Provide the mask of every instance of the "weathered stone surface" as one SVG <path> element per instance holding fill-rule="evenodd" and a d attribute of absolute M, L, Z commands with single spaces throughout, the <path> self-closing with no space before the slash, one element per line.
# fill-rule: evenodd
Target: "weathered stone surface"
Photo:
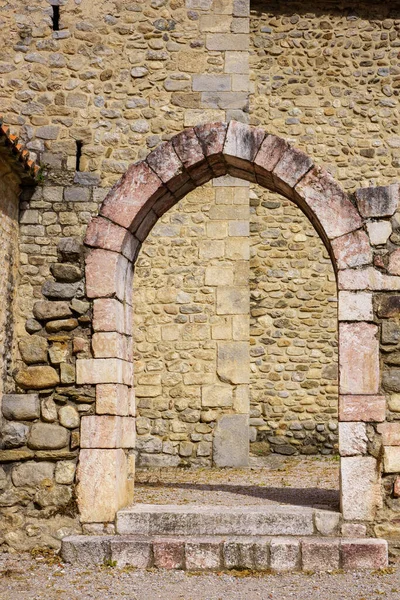
<path fill-rule="evenodd" d="M 221 467 L 232 467 L 247 466 L 249 461 L 248 422 L 248 415 L 235 415 L 224 415 L 218 420 L 213 439 L 213 459 L 216 466 Z"/>
<path fill-rule="evenodd" d="M 151 566 L 152 558 L 152 546 L 150 541 L 135 541 L 123 539 L 119 537 L 114 537 L 111 541 L 111 560 L 116 562 L 119 568 L 124 567 L 128 565 L 132 567 L 144 569 Z"/>
<path fill-rule="evenodd" d="M 400 473 L 400 446 L 385 446 L 384 449 L 384 458 L 383 471 L 386 473 Z"/>
<path fill-rule="evenodd" d="M 78 535 L 76 536 L 69 536 L 63 539 L 61 555 L 64 562 L 74 564 L 79 564 L 87 566 L 95 566 L 102 565 L 111 557 L 110 548 L 110 538 L 107 536 L 88 536 Z"/>
<path fill-rule="evenodd" d="M 76 379 L 75 374 L 75 365 L 73 364 L 65 363 L 61 363 L 60 368 L 60 379 L 62 384 L 74 384 Z"/>
<path fill-rule="evenodd" d="M 386 318 L 394 317 L 400 315 L 400 295 L 395 294 L 388 295 L 379 295 L 376 297 L 375 304 L 378 316 Z"/>
<path fill-rule="evenodd" d="M 369 243 L 368 237 L 362 229 L 337 238 L 332 241 L 332 246 L 337 263 L 338 269 L 343 269 L 356 267 L 372 263 L 372 250 Z"/>
<path fill-rule="evenodd" d="M 82 417 L 81 430 L 81 448 L 135 448 L 135 423 L 134 419 L 130 417 L 108 416 L 103 415 L 99 416 L 86 416 Z"/>
<path fill-rule="evenodd" d="M 15 380 L 18 385 L 26 389 L 43 389 L 56 386 L 59 382 L 59 375 L 51 366 L 29 366 L 28 367 L 19 369 L 15 375 Z"/>
<path fill-rule="evenodd" d="M 400 340 L 400 328 L 399 323 L 395 320 L 391 320 L 389 321 L 383 321 L 381 329 L 381 339 L 382 343 L 387 344 L 398 344 Z"/>
<path fill-rule="evenodd" d="M 311 571 L 331 571 L 339 568 L 340 562 L 339 540 L 332 540 L 310 539 L 302 541 L 302 566 L 304 570 Z"/>
<path fill-rule="evenodd" d="M 360 292 L 356 293 L 352 292 L 342 291 L 339 294 L 339 308 L 338 315 L 340 321 L 371 321 L 373 317 L 372 294 L 367 292 Z"/>
<path fill-rule="evenodd" d="M 46 479 L 47 483 L 53 481 L 55 467 L 54 463 L 41 461 L 39 462 L 29 461 L 14 467 L 12 471 L 12 480 L 14 485 L 18 487 L 21 486 L 26 486 L 35 487 L 40 485 Z"/>
<path fill-rule="evenodd" d="M 235 384 L 248 383 L 249 379 L 249 369 L 248 360 L 249 348 L 248 343 L 244 342 L 235 341 L 233 342 L 218 342 L 217 367 L 217 371 L 218 375 L 222 381 Z"/>
<path fill-rule="evenodd" d="M 376 459 L 370 456 L 364 457 L 342 457 L 341 462 L 342 502 L 342 511 L 344 519 L 349 520 L 356 520 L 373 521 L 375 517 L 376 511 L 381 504 L 380 481 Z"/>
<path fill-rule="evenodd" d="M 27 364 L 42 363 L 47 361 L 47 356 L 48 344 L 47 339 L 36 335 L 32 335 L 19 341 L 19 348 L 23 361 Z"/>
<path fill-rule="evenodd" d="M 76 466 L 75 462 L 69 461 L 57 461 L 55 468 L 55 479 L 56 483 L 68 485 L 73 483 L 74 481 Z"/>
<path fill-rule="evenodd" d="M 153 548 L 154 564 L 157 568 L 164 569 L 183 569 L 185 565 L 185 560 L 184 556 L 185 546 L 183 541 L 166 540 L 158 540 L 153 543 Z"/>
<path fill-rule="evenodd" d="M 282 571 L 299 570 L 301 562 L 300 553 L 300 544 L 298 540 L 287 538 L 275 538 L 271 541 L 270 548 L 270 565 L 272 570 L 277 571 Z"/>
<path fill-rule="evenodd" d="M 339 451 L 341 456 L 353 456 L 366 454 L 367 450 L 367 444 L 368 440 L 367 436 L 365 423 L 359 422 L 344 422 L 339 424 Z"/>
<path fill-rule="evenodd" d="M 110 359 L 78 359 L 76 362 L 76 379 L 78 384 L 100 384 L 115 383 L 119 384 L 132 385 L 132 363 L 118 359 Z"/>
<path fill-rule="evenodd" d="M 389 369 L 383 372 L 382 380 L 382 384 L 385 391 L 394 392 L 400 392 L 400 368 L 392 368 L 394 369 Z"/>
<path fill-rule="evenodd" d="M 71 237 L 60 238 L 57 249 L 59 254 L 61 258 L 64 262 L 79 262 L 80 260 L 83 249 L 82 243 L 79 239 Z"/>
<path fill-rule="evenodd" d="M 351 421 L 378 422 L 384 421 L 386 417 L 386 400 L 385 396 L 363 395 L 339 395 L 339 416 L 342 421 Z"/>
<path fill-rule="evenodd" d="M 41 320 L 64 319 L 70 317 L 72 313 L 67 302 L 59 301 L 52 301 L 42 300 L 35 303 L 33 308 L 33 312 L 36 318 Z"/>
<path fill-rule="evenodd" d="M 218 570 L 221 566 L 221 550 L 219 541 L 198 541 L 194 540 L 190 542 L 186 542 L 185 547 L 185 566 L 186 570 L 201 571 Z"/>
<path fill-rule="evenodd" d="M 40 417 L 40 404 L 38 395 L 34 394 L 4 394 L 2 400 L 2 412 L 4 417 L 10 420 L 19 420 L 24 421 L 34 420 Z"/>
<path fill-rule="evenodd" d="M 78 319 L 70 318 L 68 319 L 62 319 L 55 321 L 48 321 L 45 326 L 46 331 L 49 333 L 57 333 L 61 331 L 71 331 L 76 328 L 77 328 L 79 324 L 77 320 Z"/>
<path fill-rule="evenodd" d="M 26 444 L 27 438 L 28 438 L 29 428 L 28 426 L 22 423 L 7 422 L 2 425 L 1 431 L 1 445 L 5 448 L 17 448 Z M 18 456 L 15 456 L 15 460 L 18 460 Z"/>
<path fill-rule="evenodd" d="M 82 271 L 78 266 L 70 264 L 62 263 L 53 263 L 50 270 L 55 279 L 60 282 L 73 283 L 79 281 L 82 277 Z"/>
<path fill-rule="evenodd" d="M 80 283 L 61 283 L 49 280 L 43 284 L 42 288 L 42 292 L 44 296 L 58 300 L 62 300 L 69 299 L 73 298 L 77 292 L 79 288 Z"/>
<path fill-rule="evenodd" d="M 353 324 L 341 323 L 339 327 L 339 336 L 340 352 L 339 356 L 340 370 L 340 392 L 343 394 L 376 394 L 379 389 L 379 344 L 377 338 L 378 329 L 376 325 L 359 322 Z"/>
<path fill-rule="evenodd" d="M 388 544 L 386 540 L 379 539 L 370 539 L 366 540 L 341 540 L 341 553 L 343 568 L 351 570 L 362 569 L 381 569 L 387 567 L 388 563 Z"/>
<path fill-rule="evenodd" d="M 41 403 L 41 412 L 42 420 L 46 422 L 52 422 L 56 421 L 58 416 L 57 409 L 56 405 L 53 399 L 51 398 L 44 398 Z"/>
<path fill-rule="evenodd" d="M 125 454 L 122 449 L 107 450 L 95 449 L 87 450 L 81 449 L 77 475 L 78 479 L 77 497 L 82 523 L 110 522 L 114 520 L 116 512 L 127 503 L 127 464 Z"/>
<path fill-rule="evenodd" d="M 377 222 L 370 222 L 366 224 L 368 234 L 370 241 L 372 245 L 385 245 L 392 232 L 392 227 L 389 221 L 379 221 Z"/>
<path fill-rule="evenodd" d="M 96 410 L 97 414 L 105 414 L 127 416 L 129 413 L 129 389 L 127 386 L 115 384 L 102 384 L 96 386 Z"/>
<path fill-rule="evenodd" d="M 393 215 L 397 208 L 399 200 L 399 184 L 392 184 L 388 186 L 361 188 L 357 189 L 355 194 L 358 208 L 362 217 L 388 217 Z"/>
<path fill-rule="evenodd" d="M 388 268 L 388 272 L 393 275 L 400 275 L 400 250 L 396 250 L 390 254 L 389 259 Z"/>
<path fill-rule="evenodd" d="M 377 426 L 377 430 L 382 436 L 382 442 L 384 446 L 400 446 L 400 423 L 382 423 Z"/>
<path fill-rule="evenodd" d="M 65 428 L 54 424 L 36 423 L 32 426 L 28 440 L 28 445 L 30 448 L 39 450 L 44 449 L 54 450 L 63 448 L 68 445 L 69 439 L 69 433 Z"/>
<path fill-rule="evenodd" d="M 64 427 L 69 429 L 73 429 L 79 427 L 80 419 L 79 414 L 73 406 L 62 406 L 59 411 L 59 416 L 60 424 Z"/>

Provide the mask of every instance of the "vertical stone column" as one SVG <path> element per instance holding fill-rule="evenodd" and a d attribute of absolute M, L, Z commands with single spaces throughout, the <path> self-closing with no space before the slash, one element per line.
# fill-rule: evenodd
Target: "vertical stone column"
<path fill-rule="evenodd" d="M 216 386 L 202 386 L 202 404 L 215 403 L 220 406 L 225 394 L 232 398 L 233 414 L 222 414 L 214 431 L 213 460 L 217 466 L 242 466 L 248 464 L 249 444 L 248 418 L 249 412 L 249 186 L 247 182 L 229 177 L 215 179 L 213 184 L 216 189 L 216 204 L 210 215 L 210 246 L 220 246 L 224 250 L 223 261 L 214 261 L 207 269 L 206 284 L 215 285 L 218 320 L 212 328 L 212 336 L 217 342 L 217 377 L 221 383 Z M 208 59 L 205 73 L 192 74 L 192 93 L 199 93 L 201 110 L 190 110 L 185 113 L 185 126 L 218 120 L 248 122 L 249 88 L 249 24 L 250 4 L 248 0 L 186 0 L 187 9 L 199 11 L 199 31 L 203 36 Z"/>
<path fill-rule="evenodd" d="M 214 432 L 213 447 L 213 460 L 216 466 L 244 466 L 248 464 L 249 446 L 248 418 L 249 412 L 249 254 L 250 250 L 249 229 L 249 191 L 248 182 L 228 176 L 214 180 L 213 184 L 216 190 L 216 204 L 210 211 L 210 228 L 215 232 L 217 228 L 225 231 L 223 242 L 223 261 L 208 267 L 206 273 L 206 282 L 216 286 L 216 303 L 217 321 L 212 328 L 212 336 L 217 342 L 217 377 L 221 383 L 230 388 L 228 393 L 232 401 L 232 413 L 221 415 Z M 210 392 L 203 388 L 203 395 Z M 219 393 L 214 389 L 212 394 Z"/>

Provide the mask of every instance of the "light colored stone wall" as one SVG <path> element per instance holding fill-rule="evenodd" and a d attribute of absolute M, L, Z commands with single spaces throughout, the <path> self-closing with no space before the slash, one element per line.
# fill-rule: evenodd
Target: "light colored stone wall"
<path fill-rule="evenodd" d="M 7 157 L 0 152 L 0 296 L 1 300 L 0 311 L 0 394 L 7 390 L 12 383 L 11 371 L 13 359 L 15 352 L 14 326 L 18 271 L 19 264 L 18 257 L 18 222 L 19 200 L 19 179 L 13 172 L 7 161 Z"/>

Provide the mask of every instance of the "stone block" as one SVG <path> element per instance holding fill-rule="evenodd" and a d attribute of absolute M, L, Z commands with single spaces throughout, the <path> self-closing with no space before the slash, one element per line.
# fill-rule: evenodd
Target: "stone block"
<path fill-rule="evenodd" d="M 249 344 L 246 342 L 237 341 L 231 342 L 224 342 L 220 341 L 217 346 L 217 374 L 223 382 L 235 384 L 242 384 L 249 383 Z"/>
<path fill-rule="evenodd" d="M 131 266 L 127 259 L 118 253 L 100 249 L 96 249 L 91 251 L 86 260 L 86 293 L 89 298 L 94 298 L 111 297 L 115 295 L 119 300 L 123 301 L 125 296 L 125 284 L 127 273 Z"/>
<path fill-rule="evenodd" d="M 108 359 L 77 359 L 76 364 L 76 379 L 78 384 L 100 384 L 115 383 L 119 384 L 132 385 L 132 380 L 133 370 L 132 363 L 118 359 L 110 358 Z"/>
<path fill-rule="evenodd" d="M 386 473 L 400 473 L 400 446 L 384 446 L 384 452 L 383 471 Z"/>
<path fill-rule="evenodd" d="M 247 169 L 250 167 L 253 171 L 253 163 L 263 141 L 265 136 L 265 129 L 252 127 L 246 124 L 235 121 L 230 121 L 223 151 L 225 159 L 228 163 L 243 169 Z"/>
<path fill-rule="evenodd" d="M 43 363 L 47 361 L 47 357 L 48 343 L 46 338 L 36 335 L 32 335 L 21 339 L 18 344 L 21 355 L 23 361 L 27 364 Z"/>
<path fill-rule="evenodd" d="M 149 154 L 146 160 L 152 169 L 171 192 L 174 193 L 186 183 L 189 181 L 189 175 L 184 171 L 182 163 L 175 151 L 172 142 L 164 142 Z"/>
<path fill-rule="evenodd" d="M 340 513 L 336 513 L 329 511 L 323 510 L 319 511 L 316 509 L 314 519 L 316 528 L 319 534 L 326 536 L 330 536 L 338 534 L 341 516 Z"/>
<path fill-rule="evenodd" d="M 13 484 L 17 487 L 23 486 L 34 487 L 39 486 L 45 479 L 45 485 L 50 485 L 54 478 L 54 471 L 55 467 L 54 463 L 42 461 L 40 462 L 28 461 L 13 467 L 11 476 Z"/>
<path fill-rule="evenodd" d="M 316 539 L 304 539 L 301 544 L 302 548 L 302 565 L 304 570 L 309 571 L 330 571 L 337 570 L 340 565 L 340 561 L 339 540 L 335 539 L 328 540 Z"/>
<path fill-rule="evenodd" d="M 221 545 L 219 541 L 198 541 L 194 539 L 194 540 L 185 543 L 186 570 L 199 571 L 203 571 L 216 570 L 221 568 Z"/>
<path fill-rule="evenodd" d="M 217 33 L 213 34 L 206 34 L 206 46 L 207 50 L 214 51 L 249 51 L 249 36 L 245 34 Z"/>
<path fill-rule="evenodd" d="M 13 420 L 28 421 L 38 419 L 40 416 L 40 404 L 38 394 L 4 394 L 1 401 L 3 415 L 6 419 Z"/>
<path fill-rule="evenodd" d="M 223 545 L 223 549 L 224 565 L 226 569 L 255 569 L 254 541 L 247 541 L 245 538 L 240 541 L 226 541 Z M 269 552 L 269 548 L 267 545 L 267 559 Z"/>
<path fill-rule="evenodd" d="M 59 412 L 59 416 L 60 424 L 68 429 L 73 429 L 79 427 L 80 421 L 79 413 L 77 411 L 73 406 L 68 405 L 60 408 Z"/>
<path fill-rule="evenodd" d="M 219 418 L 214 431 L 213 444 L 213 461 L 217 467 L 237 467 L 248 466 L 249 458 L 249 450 L 248 415 L 242 414 L 232 415 L 224 415 Z"/>
<path fill-rule="evenodd" d="M 328 174 L 322 170 L 318 170 L 314 168 L 304 176 L 296 187 L 296 193 L 300 206 L 304 206 L 307 210 L 311 209 L 315 214 L 322 226 L 326 235 L 331 239 L 344 235 L 362 227 L 362 222 L 360 216 L 348 197 L 334 179 Z"/>
<path fill-rule="evenodd" d="M 353 538 L 366 537 L 366 525 L 358 523 L 351 523 L 347 522 L 342 524 L 341 533 L 343 537 Z"/>
<path fill-rule="evenodd" d="M 232 286 L 234 281 L 234 271 L 233 267 L 227 266 L 207 266 L 205 273 L 205 285 L 214 286 Z"/>
<path fill-rule="evenodd" d="M 376 394 L 379 389 L 380 380 L 379 359 L 379 343 L 377 339 L 378 327 L 373 324 L 361 322 L 357 323 L 340 323 L 339 328 L 339 352 L 340 394 Z"/>
<path fill-rule="evenodd" d="M 313 164 L 312 160 L 304 153 L 297 149 L 288 147 L 282 154 L 278 162 L 273 171 L 273 181 L 278 191 L 290 197 L 293 197 L 293 189 L 297 184 L 311 168 Z"/>
<path fill-rule="evenodd" d="M 44 283 L 42 287 L 42 291 L 43 295 L 50 299 L 59 300 L 69 300 L 73 298 L 77 292 L 80 286 L 80 282 L 72 283 L 62 283 L 50 280 L 49 280 Z"/>
<path fill-rule="evenodd" d="M 400 392 L 400 368 L 393 368 L 387 370 L 383 372 L 382 380 L 382 384 L 385 391 L 394 392 Z"/>
<path fill-rule="evenodd" d="M 23 423 L 15 422 L 3 422 L 3 425 L 1 429 L 1 434 L 2 446 L 5 448 L 17 448 L 26 445 L 27 440 L 29 432 L 29 427 Z M 15 459 L 17 460 L 20 458 L 16 455 Z M 30 455 L 30 451 L 28 451 L 28 458 Z M 26 458 L 23 455 L 22 458 Z"/>
<path fill-rule="evenodd" d="M 81 422 L 81 448 L 133 448 L 135 444 L 135 439 L 134 435 L 135 429 L 135 423 L 133 417 L 128 417 L 97 415 L 83 416 Z"/>
<path fill-rule="evenodd" d="M 240 52 L 232 51 L 227 51 L 225 54 L 225 61 L 224 72 L 234 74 L 247 74 L 249 71 L 249 53 L 244 51 Z"/>
<path fill-rule="evenodd" d="M 250 298 L 248 288 L 236 286 L 234 287 L 227 287 L 221 286 L 217 288 L 217 300 L 216 304 L 217 314 L 224 315 L 229 315 L 248 314 L 250 310 Z"/>
<path fill-rule="evenodd" d="M 399 316 L 400 314 L 400 295 L 391 295 L 383 294 L 378 296 L 377 294 L 375 304 L 377 313 L 379 317 L 387 318 Z"/>
<path fill-rule="evenodd" d="M 153 542 L 154 567 L 162 569 L 185 569 L 185 545 L 183 541 L 166 540 L 158 539 Z"/>
<path fill-rule="evenodd" d="M 209 407 L 213 408 L 218 407 L 228 407 L 232 406 L 233 400 L 233 391 L 231 386 L 211 385 L 209 386 L 203 386 L 201 391 L 202 405 L 204 407 Z"/>
<path fill-rule="evenodd" d="M 273 186 L 274 184 L 272 172 L 284 153 L 288 148 L 288 144 L 282 139 L 276 136 L 271 135 L 267 135 L 262 144 L 254 162 L 255 166 L 255 171 L 257 175 L 257 181 L 262 185 L 269 187 Z"/>
<path fill-rule="evenodd" d="M 91 523 L 112 522 L 117 511 L 127 503 L 127 462 L 124 450 L 120 449 L 81 449 L 77 475 L 78 482 L 77 489 L 77 499 L 82 523 Z"/>
<path fill-rule="evenodd" d="M 367 444 L 368 440 L 367 436 L 365 423 L 361 422 L 343 422 L 339 424 L 339 452 L 341 456 L 353 456 L 366 454 L 367 450 Z"/>
<path fill-rule="evenodd" d="M 129 415 L 129 390 L 128 386 L 117 384 L 101 384 L 96 386 L 96 414 L 105 414 L 125 416 Z"/>
<path fill-rule="evenodd" d="M 340 321 L 372 321 L 373 317 L 372 294 L 367 292 L 359 292 L 357 293 L 345 291 L 341 291 L 339 294 L 339 298 L 338 317 Z"/>
<path fill-rule="evenodd" d="M 393 275 L 397 275 L 396 276 L 400 275 L 400 250 L 396 250 L 389 255 L 388 272 Z"/>
<path fill-rule="evenodd" d="M 60 239 L 57 248 L 59 255 L 63 262 L 80 262 L 81 256 L 83 251 L 83 247 L 80 239 L 72 237 L 65 237 Z M 59 201 L 61 202 L 61 198 Z"/>
<path fill-rule="evenodd" d="M 234 393 L 233 408 L 235 413 L 244 414 L 248 414 L 250 410 L 250 400 L 249 385 L 240 385 L 235 387 Z"/>
<path fill-rule="evenodd" d="M 238 261 L 248 261 L 250 257 L 250 246 L 248 237 L 229 237 L 225 243 L 225 255 L 227 259 Z"/>
<path fill-rule="evenodd" d="M 89 246 L 122 253 L 128 260 L 133 261 L 138 253 L 140 247 L 140 243 L 129 231 L 102 217 L 95 217 L 90 223 L 87 229 L 85 239 L 85 244 Z"/>
<path fill-rule="evenodd" d="M 248 92 L 231 92 L 201 92 L 201 105 L 203 108 L 222 109 L 233 109 L 248 110 Z M 248 175 L 247 171 L 244 175 Z"/>
<path fill-rule="evenodd" d="M 146 162 L 144 161 L 131 165 L 124 176 L 107 196 L 102 204 L 100 212 L 102 216 L 106 217 L 115 223 L 133 231 L 131 228 L 137 226 L 142 220 L 156 200 L 164 194 L 166 190 L 162 182 Z"/>
<path fill-rule="evenodd" d="M 152 545 L 150 541 L 144 541 L 127 538 L 123 536 L 116 536 L 110 540 L 111 557 L 111 561 L 115 561 L 118 567 L 121 568 L 128 566 L 140 569 L 145 569 L 151 567 L 152 559 Z"/>
<path fill-rule="evenodd" d="M 33 423 L 28 440 L 28 447 L 37 450 L 54 450 L 63 448 L 69 445 L 69 431 L 63 427 L 54 424 L 38 423 Z"/>
<path fill-rule="evenodd" d="M 60 484 L 69 485 L 73 483 L 75 476 L 76 466 L 75 462 L 71 461 L 58 461 L 56 464 L 55 473 L 55 477 L 56 483 Z"/>
<path fill-rule="evenodd" d="M 386 540 L 380 539 L 374 539 L 356 540 L 342 540 L 340 545 L 342 564 L 343 568 L 347 570 L 370 569 L 378 570 L 387 567 L 388 563 L 388 544 Z"/>
<path fill-rule="evenodd" d="M 94 331 L 116 331 L 120 333 L 131 334 L 130 323 L 127 322 L 128 313 L 131 314 L 131 309 L 115 299 L 96 299 L 93 304 L 93 327 Z"/>
<path fill-rule="evenodd" d="M 53 301 L 43 300 L 35 303 L 33 309 L 33 313 L 36 319 L 40 320 L 44 320 L 63 319 L 72 316 L 72 312 L 67 302 L 63 301 Z"/>
<path fill-rule="evenodd" d="M 14 376 L 16 383 L 21 387 L 25 389 L 44 389 L 53 387 L 59 384 L 59 375 L 55 369 L 46 365 L 40 366 L 29 366 L 18 370 Z"/>
<path fill-rule="evenodd" d="M 372 251 L 367 234 L 362 230 L 351 232 L 332 241 L 332 246 L 338 269 L 343 269 L 356 267 L 372 263 Z"/>
<path fill-rule="evenodd" d="M 366 224 L 368 234 L 371 244 L 375 246 L 384 245 L 392 233 L 392 227 L 390 221 L 379 221 L 375 222 L 370 222 Z"/>
<path fill-rule="evenodd" d="M 400 423 L 382 423 L 377 426 L 377 430 L 382 436 L 382 442 L 384 446 L 400 446 Z"/>
<path fill-rule="evenodd" d="M 118 358 L 129 361 L 132 360 L 132 353 L 129 347 L 131 343 L 131 338 L 123 335 L 117 332 L 98 332 L 93 334 L 92 339 L 92 344 L 93 354 L 95 358 Z"/>
<path fill-rule="evenodd" d="M 399 183 L 395 183 L 388 186 L 371 187 L 361 188 L 356 190 L 355 194 L 357 205 L 361 215 L 366 218 L 389 217 L 393 215 L 397 209 L 399 200 Z"/>
<path fill-rule="evenodd" d="M 291 571 L 300 570 L 301 559 L 300 556 L 300 543 L 298 540 L 287 538 L 280 538 L 278 537 L 271 540 L 270 549 L 270 568 L 274 571 Z"/>
<path fill-rule="evenodd" d="M 381 503 L 380 480 L 378 472 L 378 467 L 376 459 L 372 457 L 342 457 L 341 462 L 342 502 L 342 510 L 343 518 L 347 520 L 373 521 L 377 510 Z"/>
<path fill-rule="evenodd" d="M 192 76 L 192 87 L 193 91 L 231 91 L 231 79 L 229 75 L 201 74 L 196 74 Z"/>
<path fill-rule="evenodd" d="M 398 344 L 400 341 L 400 327 L 398 321 L 394 320 L 384 321 L 382 324 L 381 335 L 381 339 L 382 343 L 387 344 Z"/>
<path fill-rule="evenodd" d="M 63 561 L 74 565 L 87 566 L 96 566 L 103 565 L 108 560 L 110 560 L 110 538 L 107 536 L 99 536 L 80 535 L 76 536 L 69 536 L 62 539 L 61 556 Z"/>
<path fill-rule="evenodd" d="M 341 421 L 353 421 L 376 422 L 381 422 L 385 420 L 386 416 L 386 400 L 385 396 L 371 395 L 339 395 L 339 417 Z"/>
<path fill-rule="evenodd" d="M 340 290 L 382 290 L 392 291 L 392 292 L 400 290 L 400 277 L 387 275 L 372 267 L 367 267 L 359 269 L 349 269 L 338 272 L 338 286 Z"/>

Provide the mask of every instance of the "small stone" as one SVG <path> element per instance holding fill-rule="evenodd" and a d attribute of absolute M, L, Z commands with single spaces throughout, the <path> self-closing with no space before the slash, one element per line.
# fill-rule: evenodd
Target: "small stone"
<path fill-rule="evenodd" d="M 5 394 L 2 399 L 2 411 L 4 417 L 10 420 L 15 420 L 26 421 L 38 419 L 40 416 L 40 407 L 38 394 Z"/>
<path fill-rule="evenodd" d="M 366 454 L 368 438 L 366 432 L 366 427 L 365 423 L 355 422 L 343 422 L 339 424 L 339 451 L 341 456 L 353 456 L 362 454 Z"/>
<path fill-rule="evenodd" d="M 65 342 L 54 342 L 49 350 L 49 356 L 51 364 L 59 364 L 65 362 L 67 359 L 69 351 L 68 348 L 68 344 Z"/>
<path fill-rule="evenodd" d="M 367 229 L 371 244 L 374 245 L 385 245 L 392 232 L 392 227 L 390 221 L 378 221 L 374 222 L 367 223 Z"/>
<path fill-rule="evenodd" d="M 22 464 L 15 466 L 12 471 L 12 475 L 11 475 L 13 484 L 18 487 L 25 486 L 35 487 L 40 485 L 45 480 L 51 481 L 54 476 L 54 463 L 48 462 L 39 462 L 29 461 Z"/>
<path fill-rule="evenodd" d="M 61 379 L 61 383 L 66 384 L 71 384 L 75 383 L 75 365 L 70 364 L 66 363 L 62 363 L 60 369 Z"/>
<path fill-rule="evenodd" d="M 77 354 L 83 352 L 87 352 L 89 349 L 89 344 L 88 340 L 79 337 L 75 337 L 74 339 L 73 337 L 73 354 Z"/>
<path fill-rule="evenodd" d="M 59 377 L 55 369 L 49 366 L 30 366 L 19 370 L 18 370 L 14 377 L 17 384 L 23 388 L 28 389 L 42 389 L 54 387 L 59 384 Z"/>
<path fill-rule="evenodd" d="M 42 417 L 43 421 L 51 423 L 57 420 L 57 408 L 55 403 L 52 398 L 44 398 L 41 403 L 41 409 Z"/>
<path fill-rule="evenodd" d="M 27 364 L 43 363 L 47 361 L 47 357 L 48 343 L 46 338 L 40 336 L 34 335 L 21 339 L 19 343 L 19 348 L 21 355 L 23 361 Z"/>
<path fill-rule="evenodd" d="M 80 418 L 78 413 L 74 407 L 69 405 L 67 406 L 63 406 L 59 411 L 59 416 L 60 424 L 64 427 L 70 429 L 74 429 L 79 427 L 80 422 Z"/>
<path fill-rule="evenodd" d="M 79 281 L 82 277 L 82 272 L 80 268 L 75 265 L 68 264 L 64 263 L 53 263 L 50 269 L 52 274 L 57 281 L 71 283 Z"/>
<path fill-rule="evenodd" d="M 29 431 L 29 427 L 26 424 L 10 422 L 2 426 L 1 433 L 1 440 L 3 448 L 16 448 L 25 445 L 27 440 Z M 15 460 L 18 460 L 17 456 Z"/>
<path fill-rule="evenodd" d="M 28 447 L 39 450 L 43 449 L 54 450 L 63 448 L 67 446 L 69 441 L 69 432 L 63 427 L 53 424 L 35 423 L 32 427 L 28 441 Z"/>
<path fill-rule="evenodd" d="M 148 73 L 149 72 L 147 68 L 145 67 L 134 67 L 131 71 L 131 76 L 134 78 L 141 78 L 145 77 Z"/>
<path fill-rule="evenodd" d="M 89 310 L 90 306 L 89 302 L 87 302 L 73 298 L 70 305 L 73 311 L 81 315 L 85 314 L 88 310 Z"/>
<path fill-rule="evenodd" d="M 399 184 L 394 183 L 388 186 L 361 188 L 356 191 L 355 195 L 359 211 L 363 217 L 389 217 L 393 215 L 398 207 L 399 197 Z"/>
<path fill-rule="evenodd" d="M 77 328 L 79 324 L 77 320 L 73 318 L 68 319 L 63 319 L 55 321 L 48 321 L 45 326 L 47 333 L 56 333 L 60 331 L 71 331 L 76 328 Z"/>
<path fill-rule="evenodd" d="M 44 300 L 35 303 L 33 310 L 34 315 L 37 319 L 42 320 L 62 319 L 70 317 L 72 314 L 67 302 L 58 301 L 52 301 Z"/>
<path fill-rule="evenodd" d="M 58 252 L 63 262 L 80 262 L 80 260 L 83 248 L 81 243 L 79 239 L 70 237 L 61 238 L 58 244 Z"/>
<path fill-rule="evenodd" d="M 56 483 L 61 484 L 72 484 L 74 481 L 76 466 L 74 462 L 70 461 L 60 461 L 56 463 L 55 476 Z"/>
<path fill-rule="evenodd" d="M 42 287 L 42 291 L 43 295 L 49 298 L 60 299 L 70 299 L 74 297 L 77 292 L 79 287 L 79 283 L 60 283 L 53 281 L 49 280 L 44 283 Z"/>
<path fill-rule="evenodd" d="M 64 485 L 56 485 L 42 488 L 36 493 L 35 497 L 35 501 L 39 506 L 43 508 L 51 506 L 60 507 L 67 505 L 71 499 L 72 495 L 72 488 Z"/>
<path fill-rule="evenodd" d="M 41 325 L 36 319 L 30 318 L 31 319 L 27 319 L 25 326 L 26 331 L 30 334 L 33 334 L 41 330 L 42 326 Z"/>

